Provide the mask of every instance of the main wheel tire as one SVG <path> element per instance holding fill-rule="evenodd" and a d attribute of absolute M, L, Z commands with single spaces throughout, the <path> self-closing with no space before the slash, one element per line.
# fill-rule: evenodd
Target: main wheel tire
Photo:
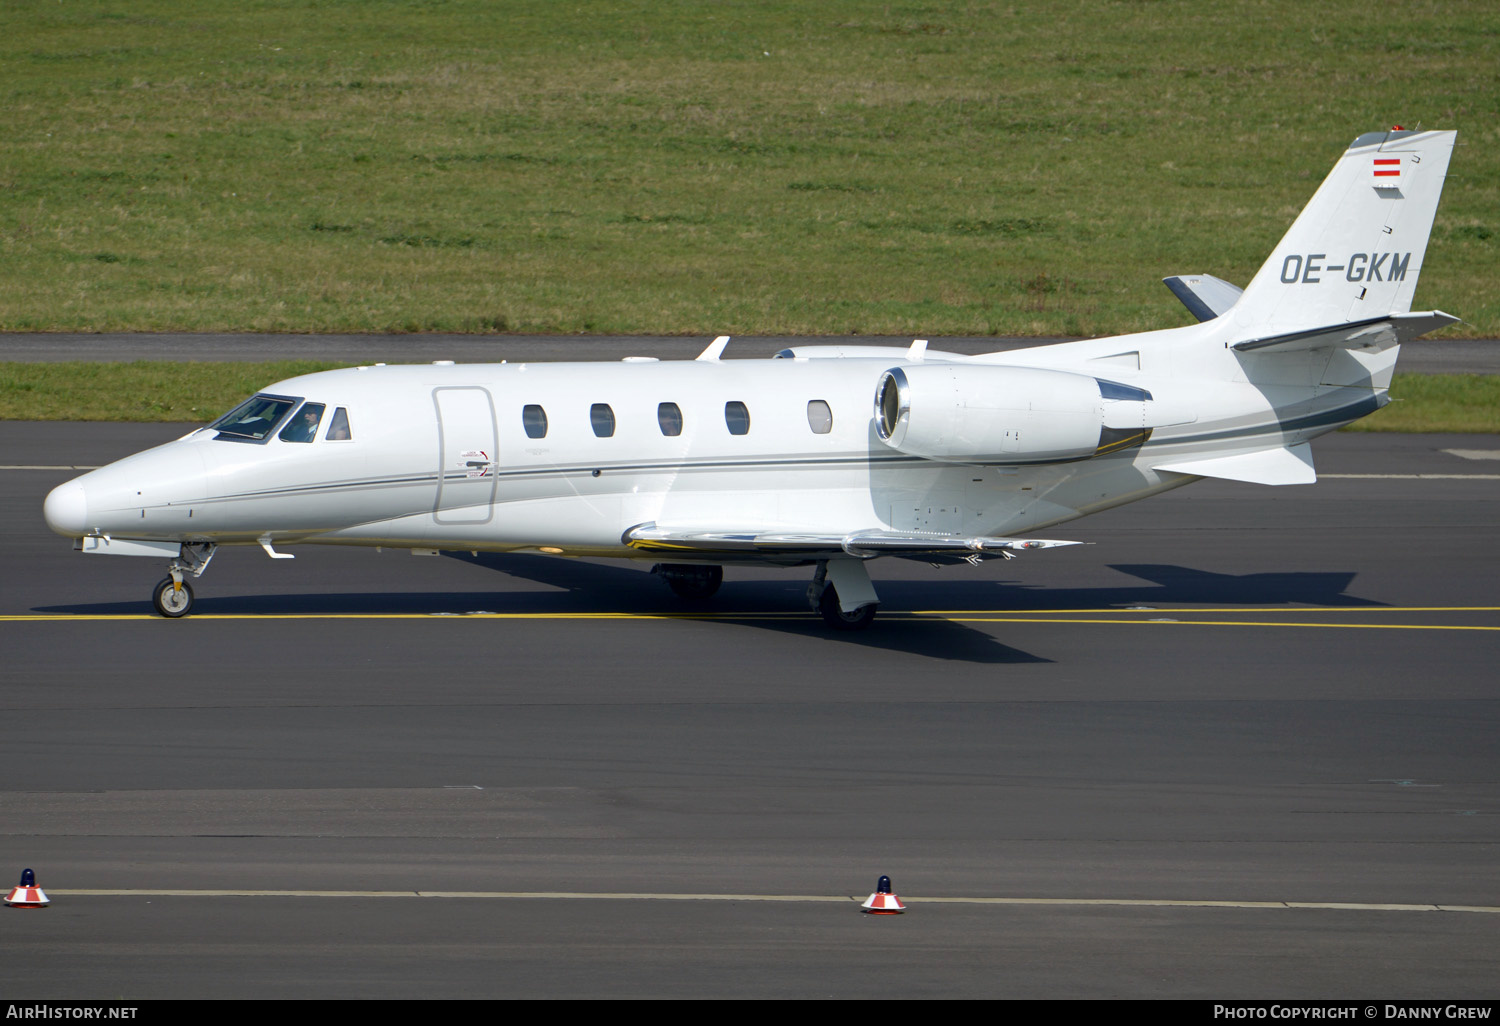
<path fill-rule="evenodd" d="M 157 584 L 153 592 L 153 606 L 159 615 L 170 618 L 177 618 L 185 616 L 190 612 L 194 601 L 194 595 L 190 584 L 184 581 L 179 589 L 175 587 L 173 579 L 169 576 Z"/>
<path fill-rule="evenodd" d="M 668 569 L 663 571 L 663 576 L 671 590 L 680 598 L 692 601 L 703 601 L 713 596 L 720 588 L 723 578 L 723 568 L 719 566 L 694 566 L 685 566 L 679 571 Z"/>
<path fill-rule="evenodd" d="M 846 613 L 841 609 L 836 589 L 831 585 L 827 585 L 824 590 L 819 602 L 819 612 L 826 624 L 835 630 L 846 631 L 858 631 L 867 628 L 875 617 L 879 605 L 874 603 L 862 606 L 851 612 Z"/>

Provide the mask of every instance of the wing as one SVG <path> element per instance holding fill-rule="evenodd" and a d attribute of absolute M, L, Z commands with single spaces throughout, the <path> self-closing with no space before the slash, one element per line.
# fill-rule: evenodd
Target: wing
<path fill-rule="evenodd" d="M 774 561 L 809 561 L 847 556 L 866 558 L 888 555 L 938 562 L 976 562 L 985 558 L 1009 558 L 1019 551 L 1082 544 L 1077 542 L 1056 540 L 960 536 L 937 533 L 866 530 L 837 534 L 779 529 L 722 530 L 699 527 L 677 527 L 649 522 L 629 529 L 622 538 L 626 545 L 645 552 L 703 557 L 716 556 Z"/>

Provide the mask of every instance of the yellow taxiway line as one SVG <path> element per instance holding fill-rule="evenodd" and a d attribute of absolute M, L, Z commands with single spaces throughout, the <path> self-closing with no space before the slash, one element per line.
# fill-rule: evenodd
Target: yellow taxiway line
<path fill-rule="evenodd" d="M 201 889 L 52 889 L 48 893 L 58 897 L 168 897 L 205 898 L 250 897 L 311 899 L 316 898 L 427 898 L 484 900 L 562 900 L 831 903 L 861 902 L 864 898 L 854 895 L 794 895 L 760 894 L 537 891 L 438 891 Z M 947 904 L 1003 906 L 1309 909 L 1344 911 L 1423 912 L 1443 911 L 1500 914 L 1500 906 L 1261 900 L 1004 897 L 901 897 L 904 904 Z"/>
<path fill-rule="evenodd" d="M 1139 620 L 1117 619 L 996 616 L 971 615 L 967 616 L 945 616 L 940 618 L 955 623 L 1015 623 L 1151 625 L 1162 626 L 1270 627 L 1387 630 L 1475 631 L 1500 631 L 1500 626 L 1367 623 L 1288 622 L 1284 621 L 1159 619 Z"/>
<path fill-rule="evenodd" d="M 930 620 L 963 623 L 1023 623 L 1245 627 L 1273 627 L 1396 630 L 1500 631 L 1500 625 L 1425 624 L 1362 622 L 1305 622 L 1280 618 L 1340 614 L 1346 617 L 1393 613 L 1401 614 L 1500 613 L 1500 607 L 1367 607 L 1231 608 L 1191 608 L 1023 610 L 921 610 L 884 612 L 882 620 Z M 715 621 L 814 621 L 815 614 L 800 612 L 671 612 L 649 613 L 601 612 L 493 612 L 483 610 L 459 613 L 207 613 L 189 617 L 195 621 L 349 620 L 578 620 L 599 621 L 700 620 Z M 162 617 L 143 614 L 0 614 L 0 622 L 72 622 L 161 621 Z M 1201 619 L 1201 616 L 1239 614 L 1235 619 Z"/>

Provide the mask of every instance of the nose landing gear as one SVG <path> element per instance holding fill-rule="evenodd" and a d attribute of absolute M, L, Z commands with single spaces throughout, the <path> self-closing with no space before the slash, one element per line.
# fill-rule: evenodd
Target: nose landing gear
<path fill-rule="evenodd" d="M 195 578 L 200 577 L 212 559 L 217 547 L 214 543 L 183 543 L 177 559 L 172 560 L 168 567 L 169 576 L 157 583 L 152 594 L 153 607 L 159 615 L 170 618 L 181 618 L 190 612 L 194 602 L 194 593 L 190 584 L 184 580 L 184 574 L 189 573 Z"/>
<path fill-rule="evenodd" d="M 185 616 L 190 612 L 194 599 L 194 594 L 190 584 L 180 579 L 180 572 L 177 580 L 170 576 L 157 583 L 152 596 L 153 606 L 158 614 L 165 617 L 174 618 Z"/>

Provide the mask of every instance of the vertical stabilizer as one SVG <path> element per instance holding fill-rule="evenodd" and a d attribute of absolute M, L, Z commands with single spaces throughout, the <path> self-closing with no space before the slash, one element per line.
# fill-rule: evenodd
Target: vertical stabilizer
<path fill-rule="evenodd" d="M 1409 312 L 1456 135 L 1453 131 L 1416 132 L 1395 130 L 1361 135 L 1350 146 L 1245 291 L 1229 315 L 1239 334 L 1262 336 Z"/>

